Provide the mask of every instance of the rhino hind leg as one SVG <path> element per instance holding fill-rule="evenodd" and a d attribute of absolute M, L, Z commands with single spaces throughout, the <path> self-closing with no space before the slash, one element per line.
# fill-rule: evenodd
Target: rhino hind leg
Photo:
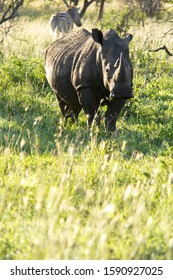
<path fill-rule="evenodd" d="M 82 89 L 78 94 L 79 101 L 87 117 L 87 127 L 90 128 L 92 127 L 93 123 L 94 120 L 98 126 L 100 122 L 100 112 L 98 111 L 100 100 L 97 100 L 96 96 L 95 95 L 93 90 L 89 89 Z"/>
<path fill-rule="evenodd" d="M 70 119 L 71 119 L 72 122 L 74 122 L 78 120 L 78 116 L 81 110 L 81 107 L 77 106 L 74 107 L 76 108 L 74 108 L 67 103 L 63 100 L 57 96 L 58 101 L 62 114 L 65 119 L 65 120 Z"/>

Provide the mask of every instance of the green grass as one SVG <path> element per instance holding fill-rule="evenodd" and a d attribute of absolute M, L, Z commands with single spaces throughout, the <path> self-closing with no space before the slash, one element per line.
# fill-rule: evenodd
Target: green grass
<path fill-rule="evenodd" d="M 147 42 L 146 50 L 143 50 L 145 35 L 143 40 L 134 32 L 134 38 L 131 45 L 131 55 L 134 66 L 134 90 L 135 98 L 127 102 L 117 123 L 117 132 L 107 135 L 104 130 L 103 122 L 104 108 L 102 112 L 102 124 L 100 130 L 95 127 L 92 132 L 87 131 L 85 114 L 81 113 L 78 124 L 64 123 L 60 112 L 57 101 L 46 80 L 44 70 L 44 50 L 51 41 L 51 36 L 45 36 L 45 32 L 49 33 L 48 22 L 37 15 L 33 19 L 20 21 L 25 29 L 17 29 L 16 35 L 21 41 L 8 37 L 1 48 L 0 67 L 1 82 L 0 87 L 0 243 L 0 259 L 173 259 L 173 161 L 172 157 L 173 151 L 172 141 L 173 137 L 173 96 L 172 92 L 173 84 L 173 72 L 172 61 L 163 53 L 148 53 L 147 48 L 155 47 L 161 42 L 156 39 Z"/>
<path fill-rule="evenodd" d="M 153 158 L 137 153 L 125 160 L 119 151 L 106 152 L 107 142 L 103 141 L 98 145 L 91 143 L 80 151 L 76 151 L 74 145 L 70 145 L 65 152 L 63 147 L 59 145 L 59 155 L 41 155 L 27 156 L 22 153 L 14 154 L 10 149 L 5 149 L 0 158 L 1 186 L 1 259 L 7 259 L 87 259 L 159 259 L 172 258 L 172 232 L 173 228 L 172 215 L 173 208 L 172 189 L 173 175 L 171 171 L 173 163 L 172 157 L 161 157 Z"/>

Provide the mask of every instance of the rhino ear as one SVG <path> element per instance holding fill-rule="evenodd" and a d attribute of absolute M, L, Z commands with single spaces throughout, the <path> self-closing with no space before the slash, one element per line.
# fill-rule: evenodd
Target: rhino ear
<path fill-rule="evenodd" d="M 103 34 L 101 30 L 96 29 L 92 29 L 92 37 L 94 41 L 100 44 L 102 43 Z"/>
<path fill-rule="evenodd" d="M 126 45 L 128 45 L 131 40 L 132 40 L 133 36 L 130 34 L 129 34 L 123 39 Z"/>

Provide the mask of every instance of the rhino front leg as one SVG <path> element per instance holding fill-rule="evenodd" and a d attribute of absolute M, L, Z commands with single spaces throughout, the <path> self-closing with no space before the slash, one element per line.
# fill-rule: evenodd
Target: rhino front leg
<path fill-rule="evenodd" d="M 94 120 L 95 119 L 97 124 L 99 124 L 100 119 L 98 109 L 100 101 L 98 100 L 97 99 L 93 90 L 89 89 L 82 89 L 78 94 L 79 101 L 87 117 L 87 127 L 90 128 L 91 128 Z"/>
<path fill-rule="evenodd" d="M 105 114 L 105 123 L 106 131 L 115 131 L 116 127 L 116 121 L 121 110 L 126 102 L 126 100 L 124 99 L 120 99 L 109 103 L 107 109 L 106 113 Z"/>

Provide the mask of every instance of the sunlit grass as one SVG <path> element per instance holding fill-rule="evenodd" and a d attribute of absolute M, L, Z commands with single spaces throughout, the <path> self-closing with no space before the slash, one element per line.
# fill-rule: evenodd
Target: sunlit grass
<path fill-rule="evenodd" d="M 171 233 L 173 228 L 172 215 L 172 186 L 173 179 L 172 166 L 173 162 L 171 158 L 158 157 L 157 159 L 145 157 L 141 154 L 136 154 L 124 162 L 120 153 L 115 151 L 110 154 L 106 154 L 106 143 L 102 142 L 98 145 L 93 144 L 86 147 L 78 154 L 72 144 L 65 153 L 63 147 L 59 147 L 59 154 L 55 156 L 25 156 L 22 152 L 16 155 L 7 149 L 1 154 L 0 162 L 1 178 L 1 205 L 2 209 L 1 213 L 2 219 L 1 227 L 5 234 L 1 236 L 4 247 L 1 253 L 1 258 L 38 258 L 76 259 L 85 258 L 98 259 L 102 258 L 115 259 L 163 259 L 172 257 Z M 6 233 L 12 229 L 13 235 Z"/>

